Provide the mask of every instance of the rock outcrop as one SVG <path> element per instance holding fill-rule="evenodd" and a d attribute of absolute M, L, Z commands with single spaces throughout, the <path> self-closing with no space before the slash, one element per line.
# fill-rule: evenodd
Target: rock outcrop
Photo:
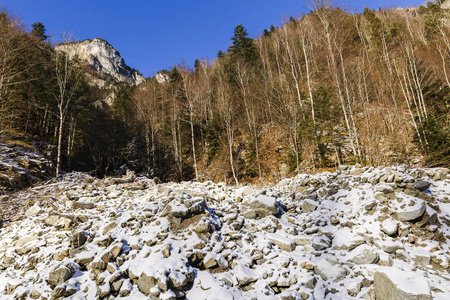
<path fill-rule="evenodd" d="M 79 42 L 60 44 L 55 47 L 56 50 L 67 52 L 72 57 L 76 55 L 84 62 L 93 67 L 101 74 L 106 74 L 111 76 L 118 81 L 123 82 L 127 82 L 131 84 L 137 85 L 144 81 L 144 77 L 137 70 L 133 69 L 126 65 L 124 60 L 116 49 L 105 40 L 99 38 L 95 38 L 91 40 L 86 40 Z M 97 80 L 96 84 L 101 86 L 102 82 Z"/>

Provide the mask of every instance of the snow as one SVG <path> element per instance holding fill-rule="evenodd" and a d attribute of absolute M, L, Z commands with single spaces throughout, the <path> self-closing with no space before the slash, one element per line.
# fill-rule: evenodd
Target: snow
<path fill-rule="evenodd" d="M 421 176 L 422 170 L 395 167 L 371 169 L 350 167 L 344 171 L 311 175 L 301 174 L 271 187 L 253 187 L 245 199 L 237 199 L 238 189 L 224 184 L 193 182 L 156 184 L 149 179 L 137 177 L 136 184 L 144 184 L 145 189 L 130 189 L 134 182 L 113 184 L 78 173 L 69 174 L 58 184 L 50 184 L 35 188 L 22 197 L 29 197 L 38 192 L 65 201 L 66 193 L 79 201 L 97 203 L 93 209 L 71 209 L 55 201 L 59 213 L 73 216 L 79 224 L 70 224 L 62 217 L 62 227 L 43 222 L 55 210 L 42 201 L 35 202 L 41 213 L 24 215 L 21 220 L 6 223 L 0 230 L 0 298 L 12 299 L 24 289 L 41 291 L 43 297 L 50 298 L 52 288 L 45 282 L 49 274 L 55 267 L 71 265 L 76 273 L 66 282 L 78 289 L 71 299 L 97 299 L 98 278 L 107 282 L 117 277 L 130 294 L 126 296 L 111 294 L 118 299 L 148 299 L 139 289 L 138 278 L 143 274 L 161 281 L 150 290 L 162 298 L 183 292 L 187 299 L 279 299 L 283 296 L 299 297 L 299 293 L 320 299 L 326 298 L 347 299 L 358 298 L 373 293 L 372 279 L 382 264 L 397 271 L 393 280 L 402 288 L 409 280 L 397 281 L 397 275 L 405 272 L 412 283 L 418 278 L 426 278 L 434 289 L 432 293 L 435 299 L 448 299 L 450 295 L 450 278 L 448 274 L 450 247 L 448 242 L 450 213 L 448 179 L 431 180 L 430 194 L 421 194 L 416 197 L 405 194 L 404 188 L 393 187 L 394 193 L 379 195 L 377 188 L 380 178 L 396 177 L 412 180 Z M 406 208 L 425 200 L 427 214 L 437 213 L 438 223 L 419 225 L 412 221 L 399 221 L 395 213 Z M 79 266 L 77 260 L 94 258 L 96 263 L 115 246 L 124 247 L 118 258 L 108 261 L 108 270 L 92 270 L 91 265 Z M 283 207 L 283 212 L 276 215 L 270 214 L 253 219 L 243 217 L 256 197 L 264 207 Z M 315 194 L 317 209 L 311 213 L 298 210 L 307 194 Z M 77 231 L 85 231 L 87 243 L 78 249 L 71 249 L 71 238 Z M 205 211 L 197 215 L 189 213 L 189 206 L 204 200 Z M 214 231 L 198 233 L 193 229 L 202 221 L 213 225 Z M 9 296 L 5 292 L 7 282 L 16 282 L 23 285 Z M 381 228 L 391 229 L 398 224 L 398 234 L 388 237 Z M 118 225 L 105 234 L 102 229 L 112 223 Z M 203 264 L 212 259 L 216 262 L 209 269 Z M 162 216 L 164 209 L 170 206 L 171 211 Z M 99 286 L 106 292 L 111 284 Z M 27 269 L 30 261 L 34 261 L 34 268 Z M 304 193 L 294 193 L 300 186 Z M 375 201 L 377 206 L 366 209 Z M 437 212 L 430 207 L 441 208 Z M 427 261 L 433 261 L 433 269 Z"/>
<path fill-rule="evenodd" d="M 404 271 L 389 267 L 379 267 L 376 271 L 386 275 L 393 283 L 397 288 L 407 293 L 415 295 L 425 293 L 430 290 L 430 286 L 428 280 L 414 272 Z"/>

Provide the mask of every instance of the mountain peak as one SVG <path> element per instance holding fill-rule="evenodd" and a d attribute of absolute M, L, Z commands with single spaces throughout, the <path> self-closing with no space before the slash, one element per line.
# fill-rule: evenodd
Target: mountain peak
<path fill-rule="evenodd" d="M 79 42 L 58 44 L 55 48 L 57 50 L 66 52 L 71 56 L 78 55 L 82 61 L 92 66 L 100 73 L 107 74 L 119 81 L 137 85 L 144 81 L 143 75 L 136 70 L 129 67 L 119 53 L 110 43 L 103 39 L 97 37 L 91 40 L 89 39 Z"/>

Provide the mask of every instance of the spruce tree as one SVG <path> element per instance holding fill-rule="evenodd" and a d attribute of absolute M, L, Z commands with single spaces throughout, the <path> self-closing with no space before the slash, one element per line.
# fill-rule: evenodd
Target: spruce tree
<path fill-rule="evenodd" d="M 43 41 L 45 41 L 48 37 L 45 33 L 46 31 L 45 26 L 40 22 L 36 22 L 31 25 L 32 29 L 31 34 Z"/>
<path fill-rule="evenodd" d="M 234 30 L 234 35 L 231 39 L 233 44 L 228 48 L 228 52 L 235 58 L 239 57 L 244 59 L 246 62 L 251 63 L 255 62 L 257 59 L 257 55 L 256 46 L 254 43 L 253 39 L 249 38 L 246 29 L 239 23 Z"/>

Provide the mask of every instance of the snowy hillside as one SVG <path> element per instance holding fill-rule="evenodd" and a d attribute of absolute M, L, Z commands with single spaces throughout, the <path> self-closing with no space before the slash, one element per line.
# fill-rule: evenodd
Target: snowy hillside
<path fill-rule="evenodd" d="M 223 184 L 190 182 L 158 184 L 151 180 L 128 174 L 122 178 L 108 178 L 101 180 L 80 173 L 68 174 L 63 181 L 55 181 L 29 190 L 27 197 L 35 200 L 6 222 L 0 230 L 0 295 L 1 299 L 49 298 L 92 299 L 114 297 L 118 299 L 282 299 L 410 299 L 450 299 L 449 251 L 450 227 L 450 179 L 447 169 L 409 169 L 405 167 L 379 168 L 342 167 L 335 173 L 324 172 L 316 175 L 302 175 L 283 180 L 273 187 L 261 189 L 246 187 L 237 188 Z"/>

